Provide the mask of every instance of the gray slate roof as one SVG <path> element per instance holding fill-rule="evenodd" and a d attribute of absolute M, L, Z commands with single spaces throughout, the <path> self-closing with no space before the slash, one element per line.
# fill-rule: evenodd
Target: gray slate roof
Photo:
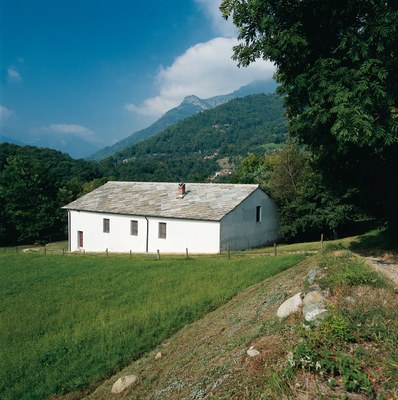
<path fill-rule="evenodd" d="M 140 182 L 117 182 L 111 181 L 69 204 L 62 208 L 73 210 L 143 216 L 153 216 L 160 217 L 218 221 L 231 211 L 258 188 L 259 185 L 186 183 L 186 195 L 182 198 L 177 198 L 178 183 Z"/>

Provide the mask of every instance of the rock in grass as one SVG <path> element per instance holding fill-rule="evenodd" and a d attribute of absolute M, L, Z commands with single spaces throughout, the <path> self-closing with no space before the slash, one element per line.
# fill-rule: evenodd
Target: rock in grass
<path fill-rule="evenodd" d="M 314 281 L 317 276 L 318 274 L 319 276 L 319 270 L 317 269 L 312 269 L 308 271 L 307 275 L 307 279 L 310 284 L 313 284 Z"/>
<path fill-rule="evenodd" d="M 158 352 L 155 357 L 155 360 L 161 359 L 162 357 L 162 353 L 160 352 Z"/>
<path fill-rule="evenodd" d="M 324 314 L 328 312 L 323 303 L 308 303 L 310 304 L 306 304 L 303 308 L 303 315 L 306 321 L 317 321 L 323 318 Z"/>
<path fill-rule="evenodd" d="M 319 290 L 316 290 L 309 292 L 304 296 L 303 303 L 304 306 L 308 304 L 318 303 L 322 303 L 326 300 L 325 299 L 322 292 Z"/>
<path fill-rule="evenodd" d="M 355 301 L 354 297 L 350 296 L 346 296 L 348 297 L 345 297 L 346 302 L 350 304 L 355 304 L 356 301 Z"/>
<path fill-rule="evenodd" d="M 287 317 L 292 314 L 299 311 L 302 304 L 301 292 L 293 296 L 288 299 L 280 305 L 277 311 L 277 316 L 282 319 Z"/>
<path fill-rule="evenodd" d="M 303 316 L 306 321 L 314 321 L 318 324 L 323 317 L 326 312 L 327 314 L 327 310 L 325 307 L 325 298 L 323 294 L 319 289 L 314 291 L 308 292 L 305 296 L 303 300 Z"/>
<path fill-rule="evenodd" d="M 255 357 L 259 355 L 260 353 L 260 352 L 252 347 L 251 348 L 247 350 L 247 354 L 251 357 Z"/>
<path fill-rule="evenodd" d="M 126 375 L 126 376 L 119 378 L 114 384 L 111 391 L 112 393 L 119 394 L 132 385 L 137 383 L 139 378 L 135 375 Z"/>

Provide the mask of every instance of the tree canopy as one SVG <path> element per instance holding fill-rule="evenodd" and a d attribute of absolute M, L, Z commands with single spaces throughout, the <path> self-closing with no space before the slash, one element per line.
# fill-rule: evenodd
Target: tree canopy
<path fill-rule="evenodd" d="M 293 142 L 289 142 L 277 150 L 264 156 L 258 156 L 250 154 L 242 160 L 235 174 L 230 177 L 231 182 L 248 183 L 258 183 L 276 202 L 279 208 L 280 224 L 279 230 L 280 238 L 285 241 L 302 240 L 315 240 L 323 233 L 329 239 L 341 234 L 351 233 L 355 226 L 353 221 L 362 216 L 359 210 L 348 202 L 347 196 L 337 197 L 331 192 L 325 184 L 321 175 L 313 168 L 312 155 L 309 151 L 302 149 Z"/>
<path fill-rule="evenodd" d="M 2 142 L 0 146 L 0 245 L 31 243 L 66 238 L 66 212 L 60 208 L 94 186 L 104 183 L 106 179 L 101 179 L 96 163 L 79 160 L 74 160 L 70 157 L 57 151 L 48 149 L 42 149 L 30 146 L 19 146 Z"/>
<path fill-rule="evenodd" d="M 241 66 L 246 66 L 258 58 L 270 59 L 277 67 L 276 78 L 280 85 L 279 90 L 284 96 L 287 115 L 289 119 L 289 132 L 313 151 L 317 165 L 330 186 L 342 196 L 357 189 L 358 196 L 352 199 L 372 213 L 394 223 L 398 222 L 398 208 L 393 206 L 398 200 L 398 190 L 394 174 L 398 166 L 398 59 L 398 3 L 394 0 L 349 0 L 343 1 L 287 0 L 223 0 L 221 10 L 226 18 L 231 17 L 238 28 L 240 42 L 234 49 L 234 57 Z"/>

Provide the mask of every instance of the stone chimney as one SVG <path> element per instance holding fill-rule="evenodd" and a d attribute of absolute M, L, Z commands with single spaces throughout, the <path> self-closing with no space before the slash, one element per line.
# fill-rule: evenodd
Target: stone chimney
<path fill-rule="evenodd" d="M 185 196 L 186 192 L 186 190 L 185 183 L 179 183 L 178 188 L 177 198 L 183 198 Z"/>

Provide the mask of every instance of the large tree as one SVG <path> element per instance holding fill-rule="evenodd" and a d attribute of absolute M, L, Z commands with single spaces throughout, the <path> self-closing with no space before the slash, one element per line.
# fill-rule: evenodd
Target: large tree
<path fill-rule="evenodd" d="M 312 155 L 309 151 L 299 148 L 294 142 L 289 142 L 274 152 L 263 156 L 248 155 L 240 164 L 235 174 L 230 177 L 231 182 L 246 183 L 258 183 L 276 202 L 279 208 L 280 224 L 279 230 L 280 238 L 285 241 L 301 240 L 316 240 L 320 234 L 325 234 L 329 239 L 338 235 L 351 233 L 355 226 L 352 222 L 359 217 L 362 217 L 360 211 L 348 202 L 347 196 L 337 197 L 328 189 L 319 173 L 313 169 Z"/>
<path fill-rule="evenodd" d="M 1 245 L 21 243 L 31 243 L 39 239 L 48 239 L 50 235 L 59 236 L 64 224 L 60 217 L 58 210 L 60 208 L 57 202 L 58 190 L 53 181 L 53 176 L 50 171 L 42 167 L 37 160 L 29 160 L 17 155 L 8 157 L 5 167 L 0 173 L 0 200 L 1 204 L 0 241 Z"/>
<path fill-rule="evenodd" d="M 240 42 L 234 49 L 234 56 L 240 66 L 246 66 L 258 58 L 270 59 L 278 67 L 275 77 L 280 83 L 280 92 L 284 94 L 290 133 L 309 146 L 316 156 L 317 164 L 327 181 L 338 195 L 358 193 L 352 200 L 373 214 L 393 223 L 398 224 L 398 188 L 396 174 L 398 167 L 398 3 L 394 0 L 324 0 L 223 0 L 221 10 L 226 18 L 231 17 L 238 28 Z"/>

